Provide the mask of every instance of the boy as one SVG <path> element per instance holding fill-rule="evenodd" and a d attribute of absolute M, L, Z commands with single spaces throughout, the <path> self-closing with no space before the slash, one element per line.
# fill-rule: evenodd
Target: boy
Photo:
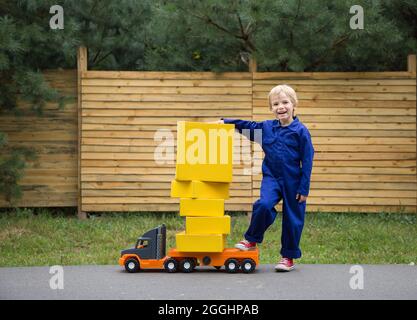
<path fill-rule="evenodd" d="M 309 131 L 294 114 L 298 101 L 295 91 L 287 85 L 280 85 L 273 88 L 268 95 L 270 110 L 276 119 L 259 122 L 224 118 L 216 122 L 235 124 L 235 128 L 241 133 L 243 129 L 249 129 L 252 142 L 255 130 L 262 130 L 262 145 L 265 155 L 262 165 L 263 178 L 261 183 L 260 198 L 253 205 L 253 211 L 250 224 L 245 234 L 245 239 L 234 246 L 241 250 L 252 250 L 256 248 L 256 244 L 262 242 L 265 230 L 274 222 L 277 213 L 274 207 L 283 198 L 283 211 L 281 243 L 282 247 L 280 251 L 282 258 L 275 267 L 275 271 L 291 271 L 295 267 L 293 259 L 301 258 L 301 251 L 299 247 L 304 221 L 306 206 L 306 201 L 309 191 L 314 152 Z"/>

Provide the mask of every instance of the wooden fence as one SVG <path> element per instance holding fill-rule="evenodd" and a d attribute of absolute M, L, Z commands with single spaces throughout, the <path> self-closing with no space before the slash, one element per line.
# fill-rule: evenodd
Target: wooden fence
<path fill-rule="evenodd" d="M 65 71 L 45 71 L 44 75 L 49 84 L 65 95 L 72 98 L 62 110 L 56 104 L 48 103 L 42 116 L 37 116 L 27 103 L 19 102 L 19 109 L 22 115 L 17 117 L 12 115 L 0 115 L 0 131 L 7 133 L 9 142 L 15 146 L 23 146 L 33 148 L 37 153 L 37 160 L 29 162 L 23 178 L 20 183 L 24 192 L 22 197 L 15 205 L 21 207 L 32 207 L 77 206 L 78 191 L 77 184 L 77 143 L 78 139 L 77 130 L 77 73 L 74 69 Z M 0 196 L 0 207 L 6 207 L 10 205 Z"/>
<path fill-rule="evenodd" d="M 410 56 L 408 72 L 288 73 L 251 73 L 129 72 L 87 71 L 85 63 L 79 64 L 78 77 L 79 112 L 75 101 L 62 110 L 49 104 L 43 117 L 0 117 L 0 131 L 6 131 L 14 144 L 34 146 L 40 153 L 39 161 L 31 163 L 22 182 L 25 192 L 17 206 L 79 206 L 80 211 L 178 211 L 178 199 L 169 198 L 170 182 L 174 177 L 174 162 L 157 164 L 154 159 L 154 151 L 159 142 L 154 140 L 155 132 L 162 129 L 169 129 L 175 138 L 177 120 L 208 121 L 222 117 L 261 120 L 270 118 L 266 97 L 269 90 L 278 83 L 286 83 L 294 87 L 298 93 L 299 105 L 296 111 L 300 119 L 310 130 L 316 152 L 308 207 L 308 211 L 363 212 L 396 211 L 416 212 L 417 185 L 416 176 L 416 85 L 415 56 Z M 226 210 L 250 211 L 252 202 L 259 196 L 261 175 L 245 175 L 245 165 L 234 165 L 234 180 L 231 186 L 231 199 L 226 202 Z M 45 72 L 52 86 L 69 94 L 77 95 L 77 73 L 73 71 Z M 0 199 L 0 207 L 9 205 Z M 80 61 L 86 61 L 86 57 L 80 54 Z M 175 155 L 175 143 L 171 150 Z"/>

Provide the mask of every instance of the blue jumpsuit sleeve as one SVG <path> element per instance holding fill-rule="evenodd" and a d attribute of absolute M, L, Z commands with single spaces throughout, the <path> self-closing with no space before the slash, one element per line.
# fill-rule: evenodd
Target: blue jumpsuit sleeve
<path fill-rule="evenodd" d="M 312 170 L 314 153 L 314 148 L 311 140 L 311 136 L 308 130 L 306 128 L 302 133 L 300 141 L 301 151 L 302 173 L 301 181 L 298 190 L 297 188 L 297 193 L 308 197 L 310 186 L 310 182 Z"/>
<path fill-rule="evenodd" d="M 225 124 L 233 124 L 235 125 L 235 129 L 241 134 L 245 135 L 250 141 L 254 141 L 256 137 L 254 133 L 256 129 L 258 129 L 262 130 L 263 128 L 263 122 L 249 121 L 237 119 L 224 118 L 220 118 L 224 121 Z M 247 130 L 247 132 L 242 132 L 242 130 Z M 247 135 L 250 134 L 250 136 Z"/>

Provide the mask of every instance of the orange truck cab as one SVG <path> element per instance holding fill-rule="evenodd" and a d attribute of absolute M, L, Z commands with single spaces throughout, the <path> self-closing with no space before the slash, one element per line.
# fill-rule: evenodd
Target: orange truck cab
<path fill-rule="evenodd" d="M 250 251 L 242 251 L 232 248 L 227 248 L 220 252 L 183 252 L 171 248 L 166 256 L 166 228 L 164 224 L 147 232 L 141 237 L 139 237 L 134 248 L 123 250 L 121 252 L 121 256 L 119 260 L 119 265 L 124 266 L 126 270 L 131 273 L 137 272 L 141 269 L 164 269 L 169 273 L 180 271 L 188 273 L 194 271 L 196 266 L 212 266 L 219 270 L 223 265 L 228 273 L 234 273 L 240 270 L 245 273 L 250 273 L 254 271 L 259 262 L 259 253 L 258 249 Z"/>

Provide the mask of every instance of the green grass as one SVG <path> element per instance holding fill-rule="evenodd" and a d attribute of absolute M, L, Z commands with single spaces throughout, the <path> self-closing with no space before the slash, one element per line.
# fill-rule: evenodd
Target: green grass
<path fill-rule="evenodd" d="M 72 210 L 56 209 L 52 211 L 47 209 L 18 209 L 0 211 L 0 266 L 22 266 L 96 264 L 117 264 L 120 250 L 132 246 L 137 238 L 149 229 L 165 223 L 167 227 L 167 248 L 175 247 L 175 233 L 184 230 L 185 219 L 174 213 L 108 213 L 94 216 L 86 221 L 77 220 Z M 417 263 L 417 214 L 391 213 L 368 214 L 360 213 L 312 213 L 307 215 L 301 245 L 303 256 L 298 263 L 365 264 L 402 264 Z M 281 223 L 279 214 L 274 225 L 266 232 L 264 241 L 261 246 L 261 263 L 274 263 L 279 259 Z M 248 218 L 242 214 L 232 214 L 232 233 L 228 238 L 228 247 L 240 240 L 248 225 Z"/>

